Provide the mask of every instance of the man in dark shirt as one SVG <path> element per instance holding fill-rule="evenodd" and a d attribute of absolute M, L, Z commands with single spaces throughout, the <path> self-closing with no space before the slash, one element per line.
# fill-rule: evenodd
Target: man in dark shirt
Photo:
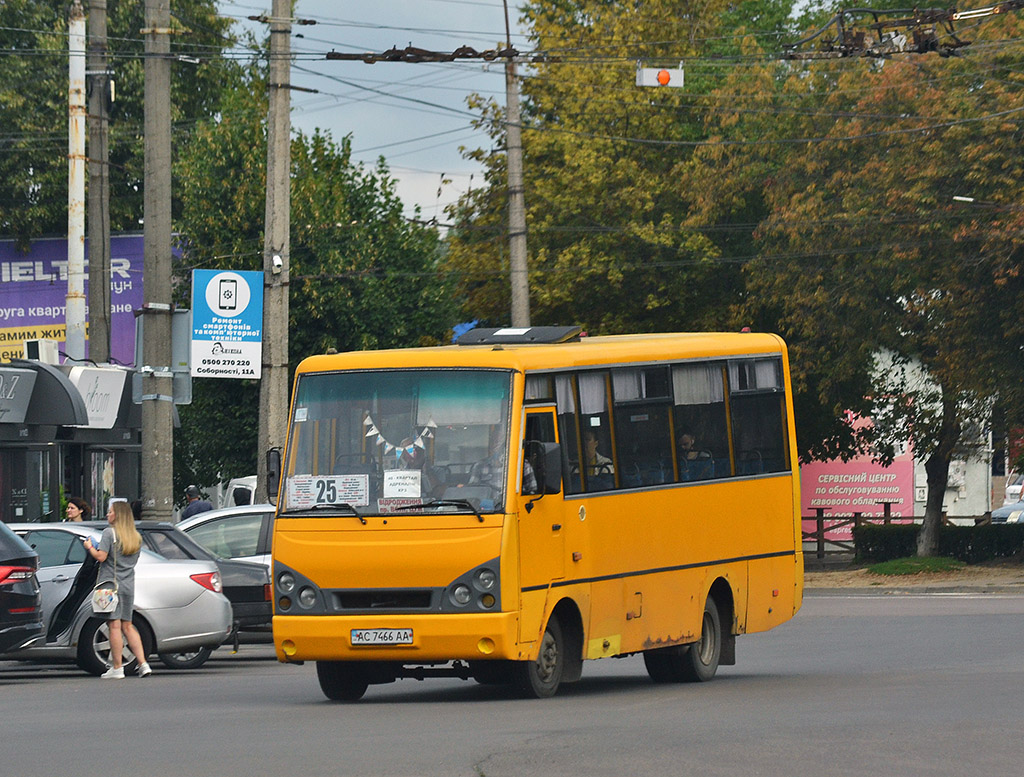
<path fill-rule="evenodd" d="M 197 514 L 212 510 L 212 505 L 209 501 L 202 499 L 202 495 L 198 488 L 194 485 L 189 485 L 185 492 L 188 503 L 182 512 L 181 519 L 183 520 Z"/>

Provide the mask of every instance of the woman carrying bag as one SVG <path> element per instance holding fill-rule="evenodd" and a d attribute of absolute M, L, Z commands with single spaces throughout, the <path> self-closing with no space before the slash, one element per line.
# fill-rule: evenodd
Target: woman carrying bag
<path fill-rule="evenodd" d="M 123 643 L 126 638 L 130 650 L 139 661 L 138 676 L 147 677 L 152 671 L 146 660 L 140 636 L 131 621 L 133 610 L 135 571 L 143 540 L 134 525 L 134 518 L 130 505 L 125 501 L 111 502 L 107 515 L 108 527 L 104 529 L 98 547 L 94 547 L 88 537 L 84 542 L 87 552 L 100 563 L 96 588 L 114 588 L 118 602 L 112 611 L 103 613 L 109 619 L 111 667 L 100 677 L 104 679 L 124 679 L 122 660 Z"/>

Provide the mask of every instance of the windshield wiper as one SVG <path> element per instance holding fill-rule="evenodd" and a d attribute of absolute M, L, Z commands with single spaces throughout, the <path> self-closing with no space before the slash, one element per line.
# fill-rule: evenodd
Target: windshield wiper
<path fill-rule="evenodd" d="M 477 517 L 480 522 L 484 522 L 483 514 L 468 500 L 464 499 L 436 499 L 418 504 L 403 505 L 393 508 L 396 512 L 426 507 L 445 506 L 461 507 L 472 511 Z"/>
<path fill-rule="evenodd" d="M 293 515 L 311 511 L 336 509 L 347 510 L 353 515 L 358 518 L 362 525 L 366 525 L 367 521 L 358 511 L 354 506 L 349 503 L 344 502 L 340 503 L 318 503 L 306 508 L 295 510 L 289 510 L 281 515 Z"/>

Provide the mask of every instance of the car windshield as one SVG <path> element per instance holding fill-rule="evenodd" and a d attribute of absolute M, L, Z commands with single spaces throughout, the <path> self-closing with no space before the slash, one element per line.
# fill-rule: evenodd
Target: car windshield
<path fill-rule="evenodd" d="M 289 441 L 281 515 L 312 510 L 336 515 L 339 509 L 359 517 L 368 514 L 471 511 L 492 512 L 503 510 L 507 469 L 511 374 L 508 370 L 420 369 L 305 374 L 298 381 Z"/>

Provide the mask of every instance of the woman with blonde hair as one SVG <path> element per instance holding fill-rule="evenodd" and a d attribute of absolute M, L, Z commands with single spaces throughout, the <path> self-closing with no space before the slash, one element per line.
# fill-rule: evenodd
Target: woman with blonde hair
<path fill-rule="evenodd" d="M 107 516 L 109 526 L 104 529 L 98 546 L 94 547 L 90 538 L 85 538 L 85 547 L 88 553 L 101 563 L 97 578 L 97 586 L 104 583 L 117 588 L 118 604 L 114 611 L 108 614 L 110 637 L 110 656 L 112 665 L 101 677 L 105 679 L 123 679 L 125 675 L 122 664 L 124 639 L 138 661 L 138 676 L 147 677 L 152 671 L 146 660 L 140 636 L 131 621 L 133 610 L 135 575 L 135 568 L 142 545 L 142 539 L 134 524 L 134 517 L 128 501 L 115 501 L 110 504 Z"/>

